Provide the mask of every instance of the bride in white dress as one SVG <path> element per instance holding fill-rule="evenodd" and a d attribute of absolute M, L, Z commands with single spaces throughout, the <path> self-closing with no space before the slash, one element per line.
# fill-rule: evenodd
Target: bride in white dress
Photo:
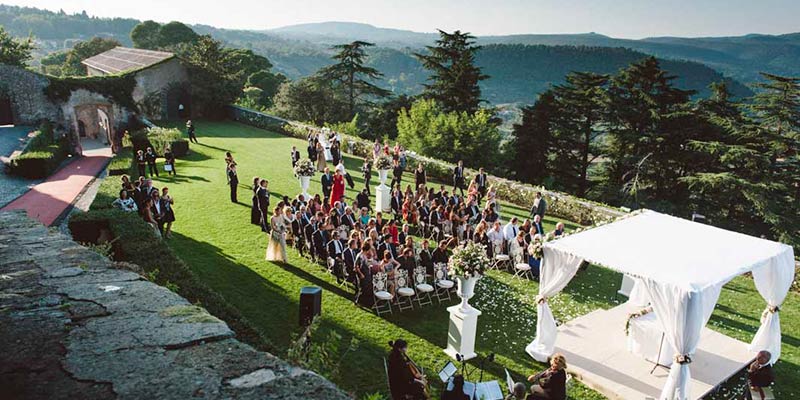
<path fill-rule="evenodd" d="M 276 261 L 287 262 L 286 247 L 286 242 L 285 238 L 286 232 L 286 227 L 283 216 L 280 208 L 276 207 L 270 220 L 270 225 L 271 229 L 269 242 L 266 252 L 266 261 Z"/>

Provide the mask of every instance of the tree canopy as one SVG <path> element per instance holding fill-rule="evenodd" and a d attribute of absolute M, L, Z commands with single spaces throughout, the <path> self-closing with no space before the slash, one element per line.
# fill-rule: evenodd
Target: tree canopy
<path fill-rule="evenodd" d="M 369 103 L 369 98 L 380 98 L 388 96 L 391 92 L 372 83 L 382 78 L 382 74 L 376 69 L 365 65 L 366 55 L 365 49 L 375 44 L 362 41 L 354 41 L 347 44 L 334 45 L 331 49 L 339 51 L 332 57 L 337 63 L 322 68 L 318 73 L 321 77 L 335 81 L 345 92 L 348 104 L 348 110 L 351 117 L 356 115 L 358 103 Z"/>
<path fill-rule="evenodd" d="M 35 48 L 31 37 L 24 39 L 16 39 L 1 26 L 0 27 L 0 64 L 12 65 L 24 67 L 32 57 L 32 53 Z"/>

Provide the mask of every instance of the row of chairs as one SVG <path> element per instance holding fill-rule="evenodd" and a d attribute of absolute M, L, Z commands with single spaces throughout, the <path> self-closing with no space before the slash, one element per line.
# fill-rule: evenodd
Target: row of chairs
<path fill-rule="evenodd" d="M 414 309 L 415 299 L 419 308 L 432 304 L 434 296 L 439 303 L 446 301 L 451 301 L 451 293 L 455 287 L 455 283 L 448 279 L 447 264 L 439 263 L 434 266 L 434 285 L 427 283 L 428 277 L 424 267 L 420 266 L 416 267 L 413 272 L 413 284 L 409 281 L 408 271 L 401 269 L 396 270 L 394 279 L 395 289 L 394 296 L 388 289 L 388 275 L 382 272 L 373 275 L 373 287 L 374 303 L 373 308 L 378 316 L 386 313 L 393 314 L 392 304 L 397 296 L 397 308 L 401 311 Z"/>
<path fill-rule="evenodd" d="M 513 254 L 507 254 L 511 252 L 504 252 L 504 247 L 502 243 L 495 243 L 493 246 L 494 261 L 490 268 L 500 270 L 506 270 L 514 273 L 514 277 L 520 280 L 523 278 L 534 279 L 532 268 L 524 259 L 522 252 L 517 252 Z"/>

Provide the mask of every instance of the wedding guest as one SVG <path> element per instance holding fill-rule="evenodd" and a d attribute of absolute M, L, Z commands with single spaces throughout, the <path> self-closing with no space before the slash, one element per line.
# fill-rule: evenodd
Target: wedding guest
<path fill-rule="evenodd" d="M 417 167 L 415 171 L 415 187 L 419 188 L 420 186 L 424 187 L 427 183 L 427 175 L 423 165 L 421 162 L 417 164 Z"/>
<path fill-rule="evenodd" d="M 365 186 L 365 191 L 367 195 L 371 195 L 370 184 L 371 177 L 372 171 L 372 163 L 369 159 L 365 159 L 361 169 L 363 175 Z"/>
<path fill-rule="evenodd" d="M 394 188 L 396 183 L 397 185 L 401 184 L 402 180 L 403 169 L 400 165 L 399 161 L 394 159 L 393 164 L 392 173 L 393 177 L 391 182 L 390 187 Z"/>
<path fill-rule="evenodd" d="M 282 213 L 283 211 L 281 207 L 275 207 L 275 208 L 270 219 L 270 234 L 265 259 L 268 261 L 278 261 L 285 262 L 287 261 L 286 250 L 286 241 L 285 237 L 286 231 L 286 227 Z"/>
<path fill-rule="evenodd" d="M 542 196 L 542 192 L 536 192 L 534 202 L 530 212 L 531 218 L 537 214 L 542 219 L 545 215 L 547 205 L 545 200 Z"/>
<path fill-rule="evenodd" d="M 292 146 L 291 153 L 291 157 L 292 169 L 293 167 L 293 170 L 297 163 L 300 159 L 301 158 L 300 153 L 297 149 L 296 146 Z"/>
<path fill-rule="evenodd" d="M 756 358 L 749 366 L 747 372 L 747 379 L 749 387 L 745 390 L 746 394 L 744 398 L 752 400 L 753 399 L 752 392 L 756 392 L 759 396 L 756 400 L 762 400 L 766 398 L 764 388 L 773 384 L 775 379 L 775 374 L 770 363 L 771 357 L 771 352 L 763 350 L 757 354 Z"/>
<path fill-rule="evenodd" d="M 163 206 L 163 210 L 162 223 L 166 225 L 163 229 L 164 237 L 169 239 L 171 236 L 171 229 L 172 225 L 175 220 L 175 216 L 173 208 L 174 200 L 169 194 L 168 187 L 163 187 L 162 192 L 161 198 L 160 200 Z"/>
<path fill-rule="evenodd" d="M 150 176 L 151 178 L 153 175 L 158 176 L 158 170 L 156 166 L 156 162 L 157 156 L 151 147 L 147 147 L 144 157 L 147 164 Z"/>
<path fill-rule="evenodd" d="M 559 221 L 556 225 L 555 229 L 553 232 L 553 237 L 560 237 L 564 234 L 564 230 L 565 228 L 564 223 Z"/>
<path fill-rule="evenodd" d="M 464 176 L 463 161 L 459 160 L 457 164 L 453 170 L 453 192 L 455 195 L 455 189 L 459 189 L 463 198 L 464 194 Z"/>
<path fill-rule="evenodd" d="M 334 182 L 333 181 L 334 179 L 328 167 L 323 167 L 322 172 L 323 170 L 323 174 L 321 177 L 321 183 L 323 195 L 326 202 L 329 201 Z"/>
<path fill-rule="evenodd" d="M 318 141 L 315 146 L 316 159 L 317 163 L 317 168 L 318 172 L 324 172 L 327 168 L 324 146 Z"/>
<path fill-rule="evenodd" d="M 480 167 L 478 173 L 475 178 L 475 181 L 477 185 L 479 194 L 479 201 L 486 195 L 487 189 L 487 175 L 484 171 L 484 167 Z"/>
<path fill-rule="evenodd" d="M 259 206 L 258 196 L 258 192 L 260 185 L 260 177 L 254 177 L 251 188 L 252 195 L 251 218 L 251 224 L 256 225 L 261 225 L 261 212 Z"/>
<path fill-rule="evenodd" d="M 530 400 L 548 399 L 551 400 L 566 400 L 566 368 L 567 366 L 565 358 L 561 353 L 555 353 L 550 360 L 550 368 L 540 373 L 529 376 L 528 381 L 532 383 Z"/>
<path fill-rule="evenodd" d="M 232 203 L 238 203 L 237 193 L 239 181 L 235 162 L 233 162 L 228 165 L 227 175 L 228 177 L 228 183 L 230 187 L 230 199 Z"/>
<path fill-rule="evenodd" d="M 164 154 L 163 156 L 165 160 L 164 165 L 165 170 L 169 173 L 167 174 L 172 176 L 176 175 L 175 164 L 175 157 L 172 151 L 170 146 L 167 146 L 164 150 Z"/>
<path fill-rule="evenodd" d="M 128 212 L 135 212 L 139 210 L 136 203 L 132 198 L 128 197 L 128 193 L 125 189 L 119 191 L 119 198 L 115 199 L 112 204 L 115 207 L 123 211 Z"/>
<path fill-rule="evenodd" d="M 189 119 L 186 124 L 187 129 L 187 133 L 191 142 L 195 143 L 199 143 L 198 142 L 196 135 L 195 128 L 193 122 Z"/>
<path fill-rule="evenodd" d="M 265 179 L 260 179 L 258 189 L 256 190 L 256 194 L 259 212 L 259 223 L 261 226 L 263 232 L 269 232 L 269 211 L 270 200 L 269 198 L 270 194 L 268 188 L 268 181 Z"/>
<path fill-rule="evenodd" d="M 146 163 L 146 159 L 143 151 L 141 149 L 137 151 L 135 158 L 139 177 L 142 177 L 146 175 L 146 169 L 145 171 Z"/>

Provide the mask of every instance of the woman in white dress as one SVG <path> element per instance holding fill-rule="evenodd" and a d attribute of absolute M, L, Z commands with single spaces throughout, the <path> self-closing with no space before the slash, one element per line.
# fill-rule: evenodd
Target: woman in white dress
<path fill-rule="evenodd" d="M 268 246 L 266 252 L 266 261 L 278 261 L 285 262 L 287 261 L 286 250 L 286 244 L 285 237 L 286 227 L 280 207 L 276 207 L 270 220 L 271 231 Z"/>

